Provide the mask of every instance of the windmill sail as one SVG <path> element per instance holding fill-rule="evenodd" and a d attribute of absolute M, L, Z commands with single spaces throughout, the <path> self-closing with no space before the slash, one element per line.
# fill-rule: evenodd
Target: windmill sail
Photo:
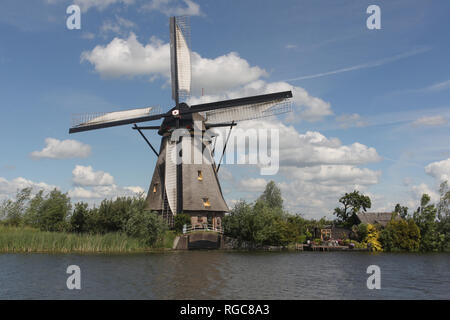
<path fill-rule="evenodd" d="M 176 151 L 176 142 L 171 142 L 168 138 L 166 148 L 165 171 L 165 185 L 166 193 L 170 208 L 173 214 L 176 214 L 177 206 L 177 165 L 173 157 Z"/>
<path fill-rule="evenodd" d="M 261 118 L 292 111 L 292 104 L 290 100 L 292 93 L 291 91 L 284 91 L 286 92 L 281 92 L 256 96 L 222 101 L 191 106 L 191 110 L 184 112 L 205 112 L 205 124 L 215 124 L 240 121 Z"/>
<path fill-rule="evenodd" d="M 278 101 L 268 102 L 253 104 L 245 105 L 238 108 L 227 108 L 206 112 L 206 119 L 205 124 L 216 124 L 228 122 L 232 122 L 248 120 L 266 117 L 291 111 L 291 101 L 279 100 Z"/>
<path fill-rule="evenodd" d="M 191 57 L 189 45 L 190 31 L 188 17 L 172 17 L 170 20 L 170 27 L 171 67 L 172 89 L 172 98 L 178 103 L 180 99 L 185 99 L 190 95 L 191 87 Z"/>
<path fill-rule="evenodd" d="M 75 115 L 72 120 L 72 126 L 68 132 L 72 133 L 91 130 L 128 124 L 160 119 L 164 116 L 160 112 L 160 107 L 148 107 L 146 108 L 140 108 L 128 110 L 105 113 L 91 113 Z"/>

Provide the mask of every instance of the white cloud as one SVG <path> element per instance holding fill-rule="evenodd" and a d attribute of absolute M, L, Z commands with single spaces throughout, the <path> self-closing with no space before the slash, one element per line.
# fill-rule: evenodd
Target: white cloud
<path fill-rule="evenodd" d="M 93 40 L 95 38 L 95 34 L 90 32 L 84 32 L 86 33 L 82 33 L 81 37 L 82 39 Z"/>
<path fill-rule="evenodd" d="M 311 96 L 305 89 L 293 86 L 285 82 L 277 82 L 269 83 L 261 79 L 268 75 L 265 70 L 257 66 L 252 66 L 244 59 L 240 57 L 237 53 L 233 52 L 211 59 L 201 57 L 198 53 L 193 52 L 192 56 L 193 88 L 193 93 L 200 93 L 203 87 L 205 95 L 201 97 L 193 97 L 189 100 L 189 104 L 201 103 L 288 90 L 293 90 L 293 103 L 297 107 L 297 111 L 288 115 L 288 121 L 297 121 L 301 120 L 316 121 L 332 114 L 330 104 L 319 98 Z M 162 77 L 168 83 L 170 79 L 170 45 L 153 37 L 148 44 L 144 45 L 139 42 L 135 34 L 131 33 L 127 39 L 114 38 L 110 43 L 104 46 L 98 45 L 91 51 L 82 52 L 81 61 L 90 62 L 102 77 L 125 77 L 148 76 L 152 79 Z"/>
<path fill-rule="evenodd" d="M 282 172 L 286 175 L 298 180 L 331 185 L 369 185 L 378 183 L 379 176 L 381 175 L 381 171 L 375 171 L 365 168 L 360 168 L 349 165 L 321 165 L 317 166 L 300 168 L 294 167 L 284 167 Z"/>
<path fill-rule="evenodd" d="M 247 179 L 242 179 L 239 181 L 239 185 L 242 190 L 248 192 L 259 192 L 264 191 L 266 185 L 269 182 L 262 178 L 249 178 Z"/>
<path fill-rule="evenodd" d="M 423 194 L 427 194 L 429 195 L 431 199 L 431 203 L 439 201 L 439 194 L 435 191 L 429 188 L 429 186 L 424 183 L 422 183 L 418 185 L 413 185 L 411 188 L 411 193 L 413 197 L 414 201 L 415 199 L 418 207 L 420 204 L 420 200 Z"/>
<path fill-rule="evenodd" d="M 203 88 L 205 89 L 205 93 L 209 95 L 218 93 L 248 84 L 261 78 L 268 75 L 266 71 L 256 66 L 250 66 L 248 62 L 239 56 L 235 51 L 218 57 L 214 59 L 202 58 L 199 54 L 194 52 L 192 55 L 193 90 L 197 91 Z"/>
<path fill-rule="evenodd" d="M 69 196 L 74 199 L 89 200 L 111 198 L 115 198 L 121 196 L 134 196 L 145 193 L 145 190 L 139 186 L 119 186 L 115 184 L 113 176 L 108 173 L 101 171 L 94 171 L 91 166 L 83 166 L 77 165 L 72 172 L 73 180 L 75 187 L 68 192 Z"/>
<path fill-rule="evenodd" d="M 319 218 L 323 216 L 332 217 L 333 208 L 339 205 L 338 200 L 344 193 L 356 190 L 367 193 L 367 188 L 378 183 L 381 175 L 381 171 L 357 167 L 360 165 L 381 160 L 376 150 L 357 142 L 345 146 L 338 138 L 329 138 L 318 132 L 308 131 L 300 134 L 293 126 L 288 126 L 278 121 L 261 120 L 256 123 L 252 121 L 240 123 L 237 128 L 245 129 L 278 129 L 280 138 L 280 169 L 278 175 L 272 178 L 283 182 L 279 183 L 286 207 L 290 212 L 302 213 L 310 217 Z M 251 193 L 255 196 L 263 190 L 269 178 L 264 179 L 257 176 L 247 178 L 227 181 L 238 190 Z M 220 134 L 225 135 L 224 130 Z M 226 168 L 231 170 L 232 166 Z"/>
<path fill-rule="evenodd" d="M 425 168 L 425 172 L 439 181 L 439 182 L 448 181 L 450 182 L 450 158 L 448 158 L 448 159 L 428 164 Z"/>
<path fill-rule="evenodd" d="M 412 123 L 413 126 L 438 126 L 447 124 L 448 121 L 442 116 L 430 116 L 428 117 L 427 116 L 419 118 Z"/>
<path fill-rule="evenodd" d="M 88 184 L 76 186 L 67 192 L 70 198 L 77 200 L 86 200 L 91 204 L 98 204 L 98 200 L 102 200 L 106 198 L 111 199 L 121 196 L 136 196 L 145 193 L 145 190 L 139 186 L 129 186 L 121 187 L 113 183 L 113 178 L 108 174 L 99 174 L 100 172 L 93 172 L 92 168 L 84 167 L 86 179 L 85 179 Z M 36 182 L 20 177 L 10 180 L 0 177 L 0 200 L 7 199 L 13 199 L 17 192 L 25 188 L 32 188 L 33 195 L 42 189 L 46 194 L 54 189 L 60 189 L 59 187 L 43 182 Z M 99 183 L 105 183 L 105 185 L 96 185 Z M 99 180 L 99 182 L 94 182 L 95 178 Z M 82 178 L 77 172 L 78 178 Z M 78 170 L 82 171 L 83 169 Z"/>
<path fill-rule="evenodd" d="M 79 200 L 106 199 L 112 199 L 123 196 L 134 196 L 139 195 L 145 193 L 144 189 L 138 186 L 134 186 L 120 187 L 114 184 L 110 185 L 104 186 L 96 186 L 91 188 L 77 187 L 69 190 L 68 194 L 71 198 Z"/>
<path fill-rule="evenodd" d="M 169 16 L 191 15 L 190 16 L 202 15 L 200 7 L 197 3 L 192 0 L 151 0 L 143 5 L 139 8 L 144 11 L 153 11 L 153 10 L 161 12 Z M 86 12 L 92 8 L 96 8 L 97 10 L 102 11 L 111 6 L 117 4 L 128 6 L 138 2 L 134 0 L 73 0 L 73 4 L 79 5 L 83 13 Z M 63 2 L 67 2 L 67 0 L 45 0 L 49 4 L 57 4 Z"/>
<path fill-rule="evenodd" d="M 110 5 L 117 4 L 122 4 L 129 5 L 134 3 L 136 1 L 132 0 L 74 0 L 74 4 L 79 5 L 82 11 L 85 12 L 89 10 L 91 8 L 96 8 L 99 10 L 103 10 L 110 6 Z"/>
<path fill-rule="evenodd" d="M 14 197 L 18 190 L 26 188 L 32 188 L 33 194 L 40 190 L 44 190 L 46 192 L 53 190 L 57 186 L 50 185 L 46 183 L 42 182 L 36 182 L 20 177 L 16 178 L 12 180 L 8 180 L 0 176 L 0 199 L 9 198 Z"/>
<path fill-rule="evenodd" d="M 73 0 L 72 3 L 73 4 L 80 6 L 81 12 L 85 12 L 92 8 L 96 8 L 101 11 L 112 5 L 117 4 L 121 4 L 128 5 L 132 4 L 136 1 L 134 0 Z M 57 4 L 65 2 L 67 2 L 67 0 L 45 0 L 47 4 Z"/>
<path fill-rule="evenodd" d="M 367 126 L 367 122 L 363 120 L 359 114 L 355 113 L 351 114 L 346 114 L 336 117 L 336 121 L 338 122 L 340 127 L 344 128 L 357 127 L 362 127 Z"/>
<path fill-rule="evenodd" d="M 178 4 L 182 1 L 172 0 L 151 0 L 150 2 L 142 6 L 142 9 L 149 11 L 156 10 L 161 12 L 169 16 L 184 16 L 182 15 L 194 16 L 201 15 L 202 13 L 198 4 L 191 0 L 182 0 L 184 3 L 184 7 Z"/>
<path fill-rule="evenodd" d="M 109 20 L 109 19 L 104 21 L 100 28 L 100 32 L 105 38 L 108 34 L 112 33 L 114 34 L 123 35 L 128 34 L 129 30 L 137 28 L 137 25 L 133 22 L 117 15 L 116 15 L 114 20 Z"/>
<path fill-rule="evenodd" d="M 357 142 L 349 145 L 343 145 L 339 139 L 335 138 L 328 138 L 319 132 L 313 131 L 308 131 L 305 133 L 300 133 L 291 125 L 287 125 L 275 120 L 261 120 L 255 123 L 251 121 L 239 123 L 238 128 L 246 129 L 260 129 L 279 130 L 279 137 L 280 165 L 285 166 L 289 166 L 304 167 L 322 165 L 359 165 L 373 162 L 377 162 L 381 160 L 375 148 L 367 146 Z M 219 131 L 223 136 L 224 131 Z"/>
<path fill-rule="evenodd" d="M 98 45 L 91 51 L 86 51 L 81 54 L 81 61 L 87 61 L 94 65 L 96 71 L 103 77 L 117 77 L 126 76 L 131 77 L 136 76 L 149 75 L 153 77 L 161 75 L 168 79 L 170 75 L 170 45 L 155 38 L 151 39 L 149 44 L 143 46 L 137 39 L 136 34 L 132 33 L 127 39 L 114 38 L 108 45 L 104 46 Z"/>
<path fill-rule="evenodd" d="M 283 176 L 283 181 L 280 185 L 287 209 L 296 213 L 301 213 L 308 217 L 320 218 L 324 216 L 331 217 L 334 208 L 339 206 L 338 199 L 346 192 L 357 190 L 367 194 L 367 187 L 378 183 L 381 172 L 347 165 L 341 165 L 337 166 L 315 166 L 302 168 L 292 167 L 282 167 L 280 172 Z"/>
<path fill-rule="evenodd" d="M 88 189 L 86 189 L 82 187 L 76 187 L 73 189 L 69 190 L 68 194 L 70 198 L 77 199 L 100 199 L 101 197 L 101 195 L 100 194 Z"/>
<path fill-rule="evenodd" d="M 85 158 L 89 156 L 91 152 L 91 147 L 78 141 L 74 140 L 60 140 L 53 138 L 46 138 L 45 140 L 46 146 L 40 151 L 35 151 L 31 153 L 31 157 L 36 159 L 45 158 L 57 159 L 80 158 Z"/>
<path fill-rule="evenodd" d="M 114 184 L 114 178 L 108 173 L 101 171 L 94 171 L 91 166 L 85 166 L 77 165 L 72 172 L 72 179 L 74 184 L 80 186 L 109 186 Z"/>

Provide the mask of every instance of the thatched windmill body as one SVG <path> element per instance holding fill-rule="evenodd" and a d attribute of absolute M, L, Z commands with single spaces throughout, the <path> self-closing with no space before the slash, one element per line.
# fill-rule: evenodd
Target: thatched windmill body
<path fill-rule="evenodd" d="M 185 102 L 191 91 L 191 53 L 189 44 L 190 30 L 186 17 L 170 17 L 170 32 L 172 97 L 176 105 L 167 112 L 160 112 L 159 108 L 151 107 L 99 114 L 87 114 L 78 117 L 68 132 L 73 133 L 123 125 L 134 124 L 133 129 L 137 130 L 158 157 L 147 196 L 148 209 L 159 212 L 169 224 L 173 225 L 173 217 L 182 212 L 190 215 L 193 225 L 211 224 L 218 227 L 223 216 L 229 210 L 223 196 L 218 177 L 218 168 L 214 160 L 210 139 L 201 139 L 201 144 L 189 149 L 190 153 L 200 152 L 202 159 L 200 163 L 173 161 L 178 151 L 177 147 L 182 147 L 181 157 L 184 161 L 186 155 L 185 148 L 193 139 L 189 139 L 196 132 L 204 132 L 211 127 L 235 126 L 237 122 L 269 116 L 290 111 L 289 99 L 292 95 L 291 91 L 280 92 L 229 100 L 193 105 L 189 105 Z M 162 137 L 158 153 L 143 133 L 142 130 L 156 130 Z M 163 119 L 160 126 L 139 126 L 135 124 Z M 183 129 L 184 135 L 178 135 L 179 129 Z"/>

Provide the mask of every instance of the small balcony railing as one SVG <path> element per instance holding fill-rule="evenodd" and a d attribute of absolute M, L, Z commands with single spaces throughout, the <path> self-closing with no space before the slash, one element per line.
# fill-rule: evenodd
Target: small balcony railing
<path fill-rule="evenodd" d="M 221 234 L 223 234 L 223 228 L 221 227 L 214 226 L 211 224 L 204 224 L 200 225 L 196 224 L 198 225 L 184 225 L 183 228 L 183 234 L 186 234 L 194 232 L 217 232 Z"/>

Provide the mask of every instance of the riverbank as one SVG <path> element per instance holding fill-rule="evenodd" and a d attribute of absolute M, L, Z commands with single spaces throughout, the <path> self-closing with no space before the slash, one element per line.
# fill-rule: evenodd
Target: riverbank
<path fill-rule="evenodd" d="M 175 235 L 172 231 L 166 232 L 163 240 L 159 241 L 155 246 L 150 247 L 138 239 L 133 238 L 121 233 L 108 233 L 103 235 L 97 234 L 83 234 L 60 232 L 47 232 L 32 228 L 26 227 L 21 228 L 0 226 L 0 253 L 30 253 L 34 252 L 51 253 L 128 253 L 141 252 L 162 251 L 171 249 Z"/>

